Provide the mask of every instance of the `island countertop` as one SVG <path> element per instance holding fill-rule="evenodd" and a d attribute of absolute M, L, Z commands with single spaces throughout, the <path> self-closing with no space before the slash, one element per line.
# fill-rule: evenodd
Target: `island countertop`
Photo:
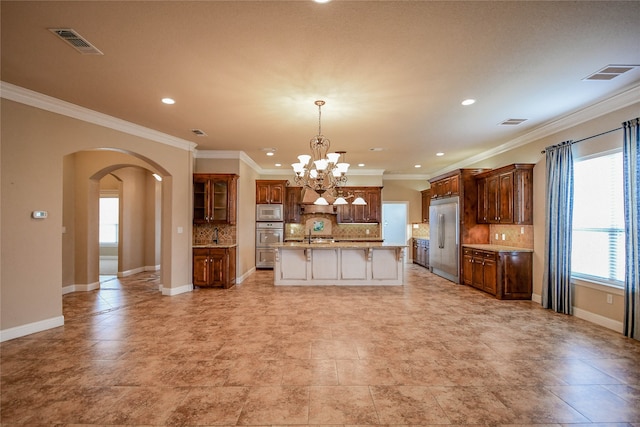
<path fill-rule="evenodd" d="M 407 245 L 388 243 L 377 241 L 364 242 L 360 241 L 355 242 L 351 241 L 325 242 L 311 242 L 311 243 L 299 241 L 287 241 L 289 242 L 275 243 L 268 245 L 274 248 L 405 248 Z"/>

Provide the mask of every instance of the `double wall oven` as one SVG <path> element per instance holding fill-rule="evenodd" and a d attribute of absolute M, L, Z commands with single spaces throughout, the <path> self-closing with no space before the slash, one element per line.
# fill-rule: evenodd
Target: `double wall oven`
<path fill-rule="evenodd" d="M 268 245 L 283 242 L 284 235 L 283 208 L 283 204 L 260 204 L 256 206 L 256 268 L 273 268 L 275 264 L 275 252 L 273 248 Z"/>

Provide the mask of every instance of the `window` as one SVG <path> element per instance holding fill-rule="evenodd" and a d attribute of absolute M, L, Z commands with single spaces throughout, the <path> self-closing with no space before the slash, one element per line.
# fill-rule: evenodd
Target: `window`
<path fill-rule="evenodd" d="M 572 262 L 572 276 L 622 287 L 624 280 L 625 260 L 624 224 L 623 173 L 622 152 L 615 152 L 576 161 L 574 165 L 574 188 Z"/>
<path fill-rule="evenodd" d="M 99 230 L 99 240 L 100 244 L 117 244 L 118 242 L 119 205 L 119 199 L 116 197 L 100 197 Z"/>

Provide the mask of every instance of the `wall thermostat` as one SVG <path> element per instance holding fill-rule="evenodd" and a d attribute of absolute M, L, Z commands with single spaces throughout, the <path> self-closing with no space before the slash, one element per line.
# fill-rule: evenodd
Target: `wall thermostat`
<path fill-rule="evenodd" d="M 32 214 L 32 218 L 37 219 L 43 219 L 47 218 L 48 214 L 48 212 L 46 211 L 33 211 Z"/>

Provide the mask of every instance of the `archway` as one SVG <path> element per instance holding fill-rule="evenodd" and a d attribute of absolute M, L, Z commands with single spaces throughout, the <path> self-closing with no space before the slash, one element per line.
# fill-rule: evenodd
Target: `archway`
<path fill-rule="evenodd" d="M 123 276 L 153 269 L 160 269 L 161 283 L 165 282 L 165 268 L 160 268 L 165 255 L 169 253 L 170 237 L 166 236 L 171 218 L 171 176 L 164 168 L 152 161 L 134 153 L 121 150 L 102 149 L 77 152 L 64 157 L 63 214 L 65 224 L 73 224 L 64 231 L 67 236 L 63 240 L 63 293 L 95 289 L 99 288 L 99 214 L 100 180 L 110 174 L 116 174 L 122 183 L 121 196 L 122 200 L 123 228 L 119 233 L 123 238 L 123 244 L 118 246 L 119 267 L 118 274 Z M 157 181 L 153 174 L 161 177 L 162 181 Z"/>

